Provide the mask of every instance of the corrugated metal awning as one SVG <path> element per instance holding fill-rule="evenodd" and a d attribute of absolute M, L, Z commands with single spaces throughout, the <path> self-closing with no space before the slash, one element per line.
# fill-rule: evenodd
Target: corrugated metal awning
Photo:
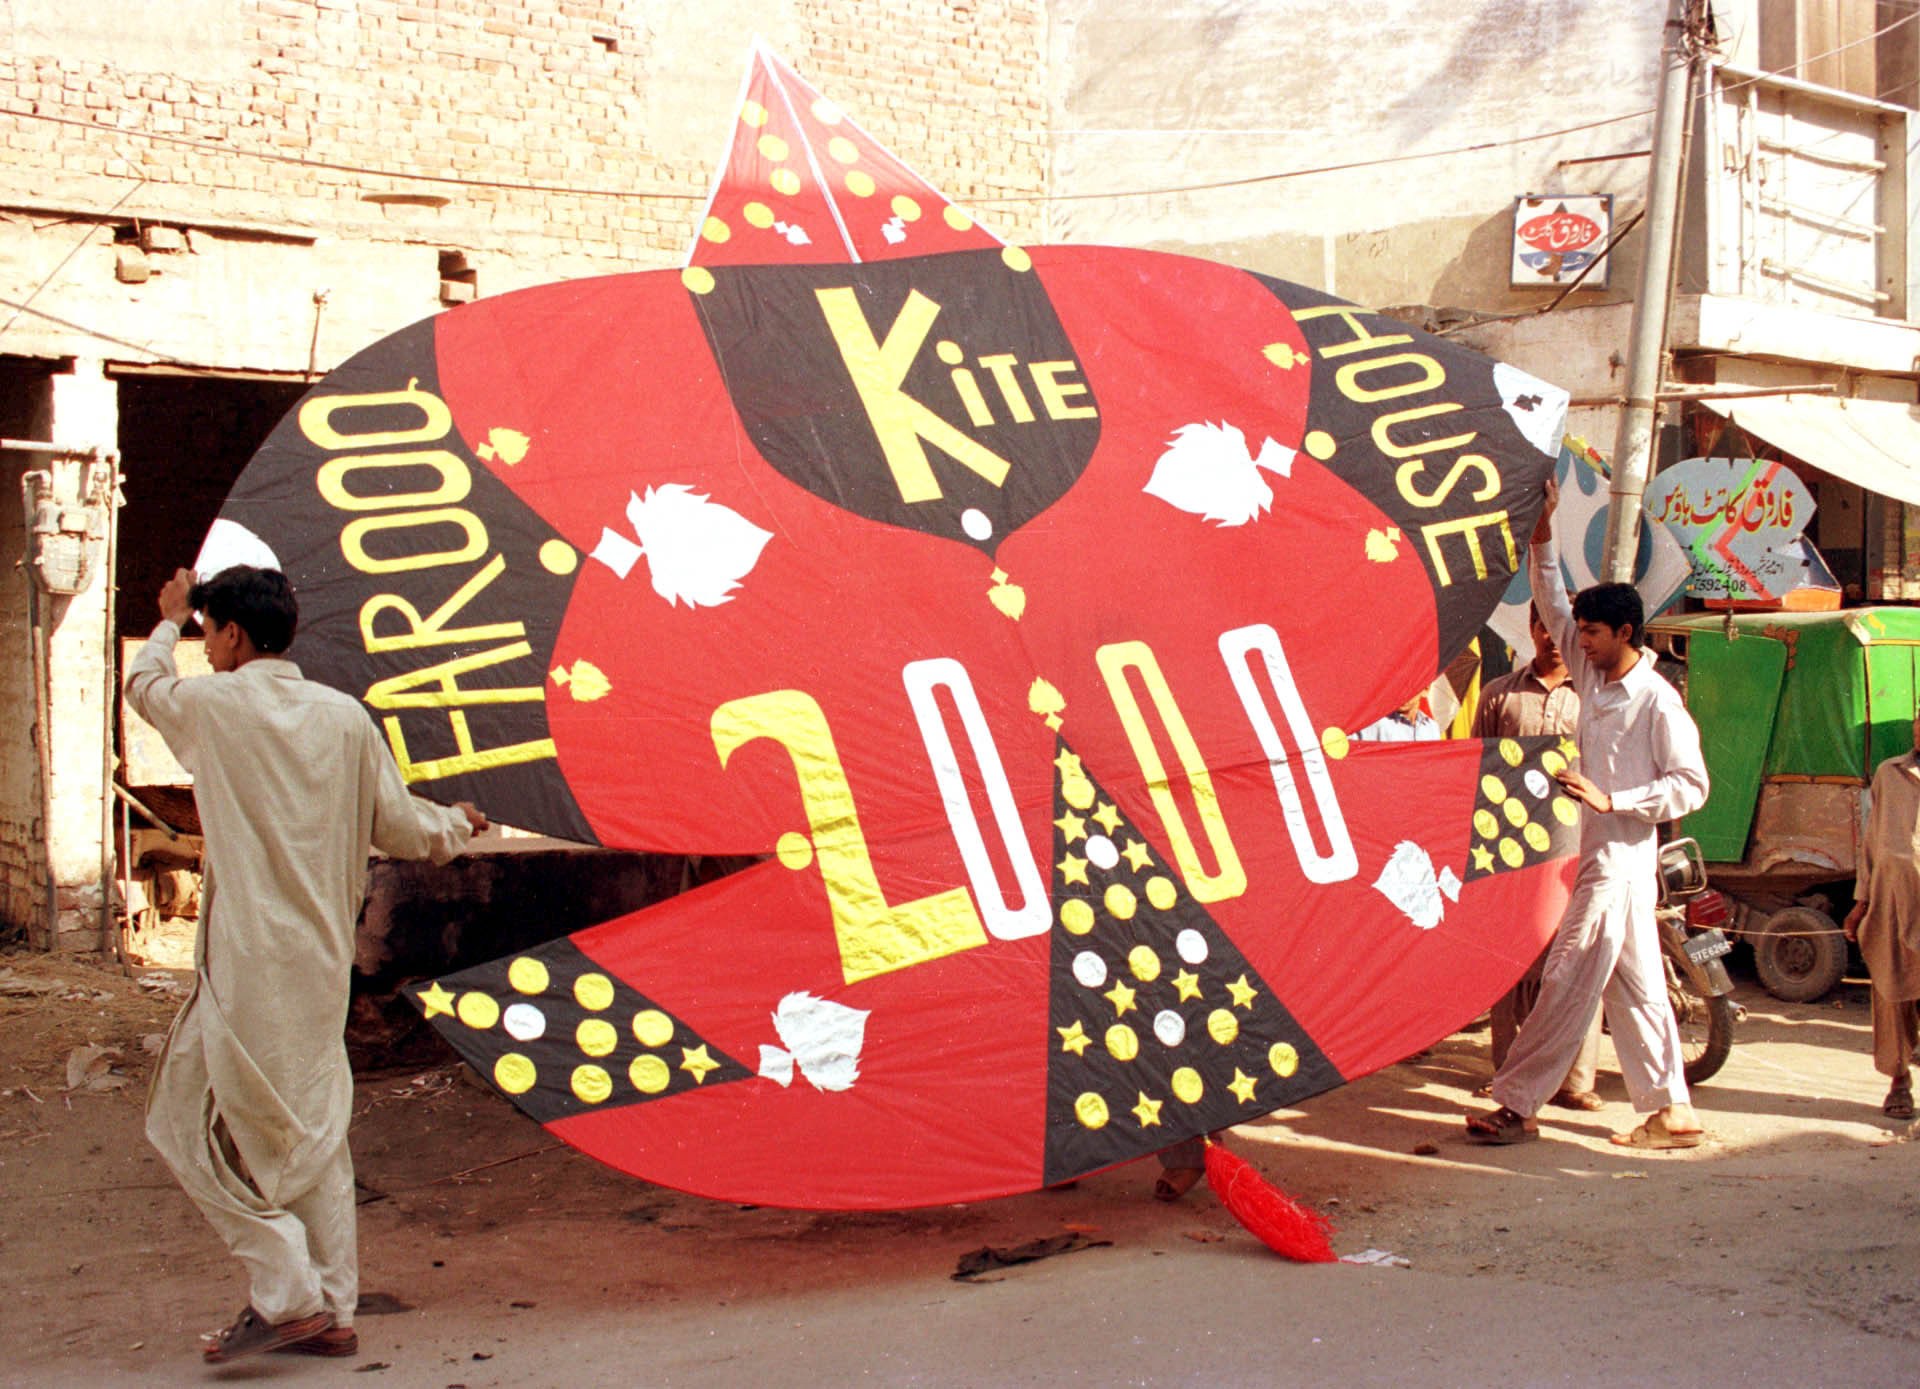
<path fill-rule="evenodd" d="M 1900 402 L 1800 395 L 1749 399 L 1701 400 L 1702 404 L 1735 422 L 1749 433 L 1819 469 L 1871 491 L 1920 506 L 1920 408 Z"/>

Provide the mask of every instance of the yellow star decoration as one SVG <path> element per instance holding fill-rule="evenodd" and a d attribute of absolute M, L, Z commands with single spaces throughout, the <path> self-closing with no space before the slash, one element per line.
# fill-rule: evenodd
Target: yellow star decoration
<path fill-rule="evenodd" d="M 1131 1110 L 1142 1128 L 1160 1125 L 1160 1111 L 1164 1102 L 1151 1099 L 1142 1092 L 1138 1092 L 1138 1102 Z"/>
<path fill-rule="evenodd" d="M 429 1019 L 439 1015 L 454 1016 L 453 1002 L 455 995 L 444 988 L 436 981 L 431 987 L 421 992 L 418 996 L 424 1008 L 424 1016 Z"/>
<path fill-rule="evenodd" d="M 1091 1040 L 1086 1033 L 1081 1022 L 1077 1020 L 1069 1027 L 1056 1028 L 1062 1039 L 1061 1045 L 1063 1052 L 1070 1052 L 1078 1057 L 1083 1055 Z"/>
<path fill-rule="evenodd" d="M 1102 801 L 1091 818 L 1097 822 L 1110 834 L 1116 831 L 1123 818 L 1112 804 Z"/>
<path fill-rule="evenodd" d="M 1150 865 L 1151 859 L 1149 850 L 1142 842 L 1129 838 L 1121 854 L 1135 872 L 1142 871 Z"/>
<path fill-rule="evenodd" d="M 1081 757 L 1067 750 L 1063 749 L 1059 756 L 1055 758 L 1053 764 L 1058 768 L 1064 777 L 1075 778 L 1083 775 Z"/>
<path fill-rule="evenodd" d="M 1123 981 L 1116 981 L 1113 987 L 1103 994 L 1116 1008 L 1116 1016 L 1122 1016 L 1128 1011 L 1135 1008 L 1135 991 Z"/>
<path fill-rule="evenodd" d="M 1483 845 L 1475 845 L 1471 852 L 1475 870 L 1481 872 L 1491 872 L 1493 868 L 1493 853 Z"/>
<path fill-rule="evenodd" d="M 691 1074 L 697 1084 L 702 1084 L 706 1075 L 719 1067 L 719 1063 L 713 1060 L 708 1051 L 705 1043 L 695 1048 L 682 1048 L 683 1059 L 679 1068 Z"/>
<path fill-rule="evenodd" d="M 1237 980 L 1227 985 L 1228 991 L 1232 998 L 1234 1005 L 1243 1008 L 1250 1008 L 1252 1002 L 1259 992 L 1247 982 L 1244 972 Z"/>
<path fill-rule="evenodd" d="M 1244 1104 L 1254 1102 L 1257 1080 L 1246 1075 L 1240 1068 L 1236 1067 L 1234 1073 L 1234 1079 L 1228 1084 L 1227 1089 L 1234 1094 L 1239 1101 Z"/>
<path fill-rule="evenodd" d="M 1073 884 L 1089 885 L 1087 874 L 1087 860 L 1070 853 L 1057 865 L 1064 883 Z"/>
<path fill-rule="evenodd" d="M 1085 837 L 1085 819 L 1069 810 L 1065 815 L 1053 822 L 1062 832 L 1067 842 L 1072 843 Z"/>
<path fill-rule="evenodd" d="M 1571 738 L 1563 737 L 1558 745 L 1558 749 L 1564 757 L 1570 760 L 1578 758 L 1579 754 L 1577 746 Z"/>
<path fill-rule="evenodd" d="M 1176 988 L 1179 1001 L 1186 1001 L 1203 997 L 1198 976 L 1191 971 L 1183 969 L 1175 975 L 1171 981 Z"/>

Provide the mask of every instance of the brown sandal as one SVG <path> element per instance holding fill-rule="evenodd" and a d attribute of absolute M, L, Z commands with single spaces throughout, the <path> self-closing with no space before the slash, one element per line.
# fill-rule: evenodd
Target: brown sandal
<path fill-rule="evenodd" d="M 230 1325 L 217 1332 L 203 1336 L 202 1352 L 206 1363 L 225 1363 L 274 1350 L 318 1336 L 334 1325 L 334 1313 L 324 1310 L 308 1317 L 292 1319 L 276 1324 L 267 1322 L 248 1304 Z"/>
<path fill-rule="evenodd" d="M 1205 1176 L 1202 1168 L 1170 1168 L 1156 1179 L 1153 1190 L 1154 1199 L 1167 1203 L 1177 1202 Z"/>
<path fill-rule="evenodd" d="M 1915 1110 L 1911 1076 L 1894 1081 L 1883 1104 L 1883 1113 L 1886 1117 L 1898 1120 L 1909 1120 L 1915 1118 Z"/>
<path fill-rule="evenodd" d="M 1507 1107 L 1503 1106 L 1490 1113 L 1472 1116 L 1465 1122 L 1469 1141 L 1490 1145 L 1511 1145 L 1534 1140 L 1539 1137 L 1538 1126 L 1530 1126 L 1526 1117 Z"/>
<path fill-rule="evenodd" d="M 330 1357 L 347 1357 L 358 1355 L 358 1336 L 353 1328 L 336 1325 L 305 1339 L 273 1347 L 274 1353 L 308 1355 Z"/>

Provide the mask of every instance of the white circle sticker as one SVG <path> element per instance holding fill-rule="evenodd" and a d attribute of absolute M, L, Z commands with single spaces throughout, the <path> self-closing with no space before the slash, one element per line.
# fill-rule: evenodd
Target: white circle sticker
<path fill-rule="evenodd" d="M 1200 964 L 1208 958 L 1208 944 L 1203 934 L 1195 929 L 1188 928 L 1180 931 L 1176 938 L 1176 950 L 1182 960 L 1189 964 Z"/>
<path fill-rule="evenodd" d="M 1081 951 L 1075 956 L 1072 967 L 1075 978 L 1086 988 L 1097 988 L 1105 983 L 1108 977 L 1107 965 L 1099 955 L 1092 951 Z"/>
<path fill-rule="evenodd" d="M 1095 865 L 1103 870 L 1109 870 L 1117 864 L 1119 855 L 1116 847 L 1110 839 L 1103 835 L 1093 835 L 1088 838 L 1085 848 L 1087 858 Z"/>
<path fill-rule="evenodd" d="M 1523 779 L 1527 791 L 1534 799 L 1541 799 L 1547 796 L 1551 787 L 1549 780 L 1542 770 L 1536 768 L 1527 770 Z"/>
<path fill-rule="evenodd" d="M 1177 1011 L 1166 1009 L 1157 1013 L 1154 1019 L 1153 1028 L 1156 1038 L 1168 1047 L 1178 1047 L 1186 1038 L 1186 1024 L 1183 1017 Z"/>
<path fill-rule="evenodd" d="M 962 528 L 969 537 L 976 541 L 985 541 L 993 535 L 993 527 L 990 518 L 982 511 L 976 508 L 969 508 L 962 512 L 960 519 Z"/>
<path fill-rule="evenodd" d="M 503 1013 L 503 1026 L 508 1035 L 518 1041 L 532 1041 L 544 1036 L 546 1021 L 541 1011 L 531 1003 L 519 1002 L 509 1006 Z"/>

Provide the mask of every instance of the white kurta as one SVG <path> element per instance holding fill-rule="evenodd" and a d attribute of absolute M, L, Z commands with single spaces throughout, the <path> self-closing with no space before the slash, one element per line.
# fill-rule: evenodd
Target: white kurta
<path fill-rule="evenodd" d="M 1688 1101 L 1679 1031 L 1667 998 L 1656 922 L 1658 825 L 1697 810 L 1707 799 L 1708 781 L 1697 729 L 1679 696 L 1645 653 L 1619 680 L 1608 680 L 1587 662 L 1578 645 L 1578 629 L 1560 577 L 1557 548 L 1550 540 L 1530 552 L 1530 579 L 1537 607 L 1565 658 L 1580 698 L 1579 770 L 1611 798 L 1612 812 L 1583 814 L 1580 864 L 1571 899 L 1547 954 L 1538 1001 L 1519 1031 L 1491 1089 L 1499 1103 L 1526 1116 L 1535 1114 L 1565 1077 L 1598 1005 L 1604 1006 L 1630 1099 L 1642 1113 Z"/>
<path fill-rule="evenodd" d="M 253 1307 L 270 1323 L 327 1309 L 350 1325 L 357 1293 L 352 1170 L 346 1142 L 353 1087 L 343 1039 L 357 917 L 364 897 L 370 846 L 397 857 L 448 861 L 465 847 L 469 832 L 464 815 L 409 795 L 376 725 L 353 698 L 304 678 L 290 661 L 260 657 L 229 673 L 181 681 L 172 654 L 180 628 L 163 620 L 128 665 L 125 690 L 129 704 L 160 732 L 182 766 L 192 773 L 204 837 L 204 880 L 194 988 L 169 1034 L 148 1099 L 147 1135 L 251 1274 Z"/>

